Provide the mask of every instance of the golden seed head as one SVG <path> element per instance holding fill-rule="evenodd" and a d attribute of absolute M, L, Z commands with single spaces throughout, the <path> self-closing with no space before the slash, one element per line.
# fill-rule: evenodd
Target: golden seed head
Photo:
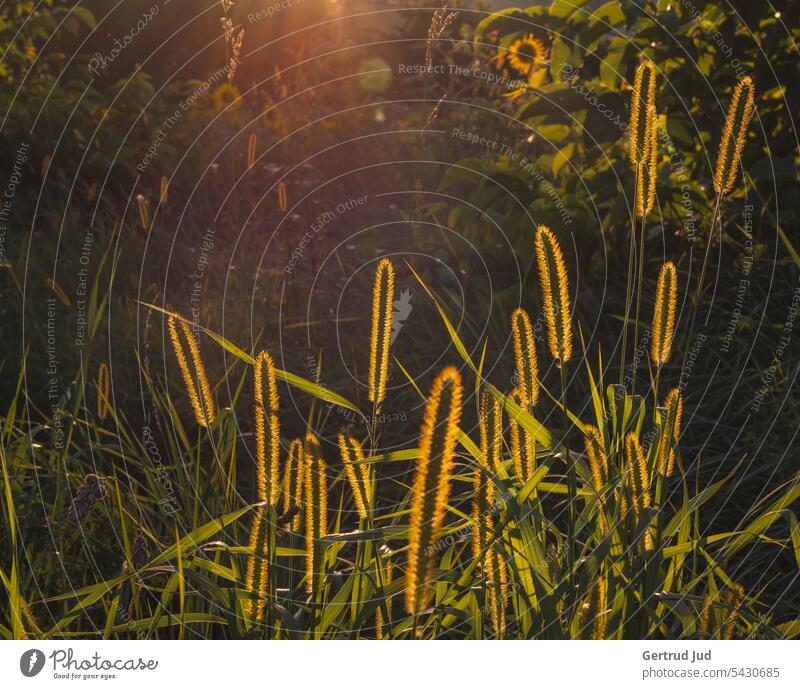
<path fill-rule="evenodd" d="M 580 608 L 578 620 L 578 632 L 579 638 L 585 638 L 585 631 L 591 626 L 591 640 L 604 640 L 607 626 L 607 585 L 606 578 L 601 575 L 596 578 L 585 594 Z"/>
<path fill-rule="evenodd" d="M 462 389 L 461 376 L 453 366 L 443 369 L 434 381 L 427 404 L 420 439 L 420 452 L 412 487 L 411 520 L 405 602 L 407 613 L 416 615 L 425 607 L 430 591 L 430 581 L 434 566 L 434 553 L 439 540 L 445 512 L 447 507 L 458 426 L 461 417 Z"/>
<path fill-rule="evenodd" d="M 499 471 L 501 460 L 503 437 L 503 405 L 501 401 L 495 398 L 488 390 L 484 390 L 481 395 L 480 404 L 480 431 L 482 458 L 485 467 L 489 470 Z"/>
<path fill-rule="evenodd" d="M 561 248 L 555 236 L 547 226 L 538 225 L 535 236 L 535 246 L 539 276 L 544 305 L 544 310 L 548 332 L 548 343 L 551 354 L 560 367 L 572 357 L 572 331 L 570 319 L 570 304 L 567 272 Z"/>
<path fill-rule="evenodd" d="M 384 257 L 380 262 L 376 271 L 373 292 L 372 325 L 370 344 L 369 388 L 369 401 L 374 402 L 378 410 L 385 397 L 389 366 L 389 352 L 391 337 L 392 319 L 394 295 L 394 269 L 392 263 Z"/>
<path fill-rule="evenodd" d="M 650 501 L 649 479 L 645 455 L 643 450 L 635 433 L 629 432 L 625 437 L 625 456 L 633 511 L 637 519 L 643 509 L 649 507 Z"/>
<path fill-rule="evenodd" d="M 481 395 L 479 409 L 479 424 L 481 457 L 479 466 L 475 468 L 474 485 L 472 504 L 473 556 L 478 558 L 488 542 L 488 536 L 493 530 L 491 515 L 491 507 L 494 501 L 494 485 L 487 473 L 495 470 L 500 465 L 502 440 L 502 405 L 485 389 Z"/>
<path fill-rule="evenodd" d="M 505 614 L 508 595 L 508 576 L 506 563 L 501 553 L 494 548 L 490 548 L 485 554 L 483 566 L 486 577 L 486 588 L 491 625 L 494 629 L 496 638 L 502 638 L 505 627 Z"/>
<path fill-rule="evenodd" d="M 109 410 L 110 392 L 110 372 L 107 363 L 103 362 L 99 367 L 97 381 L 97 415 L 100 420 L 104 420 L 107 416 Z"/>
<path fill-rule="evenodd" d="M 629 160 L 635 165 L 646 163 L 647 159 L 645 152 L 646 144 L 646 132 L 649 126 L 648 109 L 651 105 L 655 108 L 656 66 L 651 60 L 645 59 L 637 67 L 634 78 L 631 106 L 631 116 L 628 129 L 630 133 L 629 148 Z"/>
<path fill-rule="evenodd" d="M 657 131 L 658 123 L 658 116 L 654 105 L 649 105 L 646 114 L 646 125 L 644 133 L 644 149 L 641 169 L 638 178 L 638 184 L 635 201 L 636 205 L 636 217 L 644 218 L 654 207 L 657 177 L 658 145 Z"/>
<path fill-rule="evenodd" d="M 171 314 L 168 318 L 168 326 L 169 334 L 195 416 L 198 425 L 205 427 L 216 419 L 215 409 L 211 390 L 203 363 L 195 337 L 189 325 L 176 314 Z M 181 340 L 181 335 L 188 346 L 194 372 L 193 376 L 188 363 Z"/>
<path fill-rule="evenodd" d="M 162 176 L 160 180 L 160 188 L 159 199 L 161 205 L 166 204 L 168 197 L 168 192 L 169 184 L 167 176 Z"/>
<path fill-rule="evenodd" d="M 528 314 L 523 308 L 518 308 L 512 314 L 511 320 L 512 328 L 512 335 L 516 366 L 517 389 L 523 401 L 523 408 L 528 410 L 535 405 L 538 400 L 539 390 L 538 365 L 533 328 Z"/>
<path fill-rule="evenodd" d="M 304 483 L 304 473 L 306 461 L 303 442 L 297 438 L 291 441 L 288 449 L 284 480 L 283 503 L 283 509 L 284 515 L 294 508 L 301 508 L 303 503 Z M 300 529 L 302 515 L 298 512 L 292 519 L 291 528 L 295 532 Z"/>
<path fill-rule="evenodd" d="M 745 76 L 737 84 L 734 90 L 727 114 L 720 143 L 713 181 L 715 192 L 721 196 L 733 191 L 741 162 L 741 157 L 749 124 L 754 112 L 755 85 L 751 77 Z"/>
<path fill-rule="evenodd" d="M 678 388 L 674 388 L 669 391 L 664 400 L 663 406 L 666 410 L 666 417 L 664 421 L 664 429 L 660 442 L 658 461 L 659 471 L 665 476 L 670 477 L 674 471 L 675 455 L 675 447 L 680 436 L 680 432 L 682 413 L 682 397 Z"/>
<path fill-rule="evenodd" d="M 669 362 L 675 327 L 677 299 L 677 272 L 673 262 L 667 262 L 661 268 L 658 279 L 652 330 L 651 356 L 654 363 L 659 366 Z"/>
<path fill-rule="evenodd" d="M 269 514 L 268 508 L 258 507 L 254 516 L 251 528 L 249 542 L 249 548 L 251 552 L 247 559 L 245 582 L 247 591 L 258 596 L 255 600 L 251 599 L 245 601 L 245 612 L 254 622 L 262 622 L 264 615 L 269 578 L 269 551 L 268 542 L 269 526 L 268 522 Z"/>
<path fill-rule="evenodd" d="M 594 488 L 598 495 L 602 495 L 603 490 L 609 479 L 608 470 L 608 460 L 602 435 L 597 427 L 588 424 L 584 427 L 585 435 L 585 446 L 592 474 Z"/>
<path fill-rule="evenodd" d="M 256 356 L 254 377 L 256 449 L 258 500 L 264 502 L 268 502 L 270 506 L 277 506 L 280 492 L 279 475 L 280 439 L 280 431 L 278 414 L 279 402 L 274 362 L 270 354 L 265 349 Z"/>
<path fill-rule="evenodd" d="M 340 433 L 338 439 L 341 456 L 347 478 L 351 486 L 359 515 L 361 519 L 366 519 L 372 503 L 372 481 L 368 464 L 366 463 L 361 444 L 348 433 Z"/>
<path fill-rule="evenodd" d="M 509 413 L 510 443 L 511 453 L 517 478 L 523 484 L 532 477 L 536 467 L 535 460 L 535 440 L 532 434 L 525 428 L 521 428 L 516 419 Z M 525 407 L 520 391 L 516 388 L 509 393 L 509 398 L 525 411 Z"/>
<path fill-rule="evenodd" d="M 327 536 L 327 467 L 322 455 L 319 443 L 314 435 L 309 432 L 306 437 L 305 456 L 306 456 L 305 479 L 306 551 L 306 586 L 309 593 L 313 592 L 316 578 L 315 565 L 315 547 L 321 537 Z"/>

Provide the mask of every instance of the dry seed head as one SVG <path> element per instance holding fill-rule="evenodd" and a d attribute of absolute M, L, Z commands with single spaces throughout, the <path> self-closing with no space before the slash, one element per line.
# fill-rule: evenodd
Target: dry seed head
<path fill-rule="evenodd" d="M 539 391 L 538 368 L 534 335 L 533 330 L 529 316 L 524 309 L 518 308 L 512 314 L 511 320 L 512 328 L 512 335 L 516 366 L 517 389 L 524 403 L 524 407 L 527 411 L 537 403 Z"/>
<path fill-rule="evenodd" d="M 291 510 L 301 508 L 303 503 L 305 459 L 303 442 L 299 439 L 293 439 L 289 445 L 285 470 L 283 500 L 283 511 L 285 515 Z M 301 522 L 301 515 L 299 511 L 291 520 L 291 529 L 295 531 L 299 530 Z"/>
<path fill-rule="evenodd" d="M 352 490 L 359 515 L 361 519 L 366 519 L 371 506 L 372 483 L 369 469 L 360 443 L 348 433 L 340 433 L 338 439 L 341 456 L 347 478 Z"/>
<path fill-rule="evenodd" d="M 278 190 L 278 199 L 280 211 L 284 213 L 288 211 L 288 202 L 286 185 L 283 181 L 279 183 Z"/>
<path fill-rule="evenodd" d="M 673 262 L 667 262 L 661 268 L 658 279 L 652 329 L 651 358 L 658 367 L 669 361 L 671 352 L 676 320 L 677 292 L 677 272 Z"/>
<path fill-rule="evenodd" d="M 145 198 L 141 193 L 136 196 L 140 223 L 142 229 L 147 230 L 149 227 L 149 212 L 147 200 Z"/>
<path fill-rule="evenodd" d="M 663 407 L 667 410 L 665 436 L 661 438 L 661 445 L 659 449 L 659 471 L 669 478 L 674 471 L 675 453 L 674 448 L 677 444 L 680 434 L 682 411 L 682 397 L 678 388 L 672 388 L 664 399 Z"/>
<path fill-rule="evenodd" d="M 248 170 L 252 168 L 255 162 L 256 150 L 256 145 L 257 141 L 255 133 L 251 133 L 248 140 L 247 157 L 247 166 Z"/>
<path fill-rule="evenodd" d="M 256 356 L 254 373 L 255 421 L 258 501 L 268 502 L 270 506 L 277 506 L 280 492 L 279 475 L 280 431 L 278 414 L 279 402 L 274 361 L 265 349 Z"/>
<path fill-rule="evenodd" d="M 160 180 L 160 188 L 159 197 L 160 205 L 166 204 L 168 197 L 169 182 L 167 176 L 162 176 Z"/>
<path fill-rule="evenodd" d="M 420 439 L 420 453 L 412 487 L 411 520 L 405 602 L 407 613 L 418 614 L 427 603 L 434 563 L 433 553 L 439 540 L 448 500 L 457 430 L 461 415 L 462 395 L 462 384 L 460 375 L 454 367 L 447 367 L 441 371 L 433 383 L 427 404 Z"/>
<path fill-rule="evenodd" d="M 648 109 L 651 105 L 655 108 L 656 70 L 655 64 L 646 58 L 637 67 L 634 78 L 631 106 L 631 116 L 629 124 L 630 139 L 629 144 L 629 159 L 635 166 L 646 162 L 646 156 L 644 150 L 646 146 L 646 132 L 648 128 Z"/>
<path fill-rule="evenodd" d="M 189 325 L 176 314 L 171 314 L 168 318 L 168 327 L 171 341 L 195 416 L 198 425 L 205 427 L 214 421 L 216 416 L 214 404 L 206 373 L 196 340 Z M 181 340 L 181 335 L 187 344 L 194 369 L 194 378 L 190 369 Z M 195 380 L 199 388 L 199 393 L 196 385 Z"/>
<path fill-rule="evenodd" d="M 745 76 L 737 84 L 734 90 L 727 114 L 720 143 L 713 181 L 714 189 L 718 195 L 724 195 L 730 192 L 734 188 L 741 161 L 741 157 L 749 124 L 754 112 L 754 104 L 755 86 L 751 77 Z"/>
<path fill-rule="evenodd" d="M 658 116 L 654 105 L 649 105 L 647 109 L 647 123 L 644 134 L 644 151 L 642 165 L 638 179 L 638 187 L 636 191 L 636 217 L 644 218 L 654 207 L 657 176 L 658 148 L 657 128 L 658 124 Z"/>
<path fill-rule="evenodd" d="M 390 346 L 394 295 L 394 269 L 392 263 L 384 257 L 380 262 L 376 271 L 373 292 L 372 324 L 370 344 L 369 387 L 369 400 L 374 403 L 378 410 L 385 397 L 389 366 L 389 350 Z"/>
<path fill-rule="evenodd" d="M 547 226 L 538 225 L 535 236 L 535 247 L 546 321 L 548 329 L 548 343 L 551 354 L 560 366 L 572 357 L 572 332 L 570 320 L 570 307 L 568 278 L 561 248 L 555 236 Z"/>
<path fill-rule="evenodd" d="M 96 501 L 104 498 L 108 495 L 108 490 L 105 485 L 104 479 L 94 474 L 87 474 L 82 485 L 77 491 L 75 496 L 68 510 L 68 519 L 74 525 L 79 524 L 92 510 Z"/>
<path fill-rule="evenodd" d="M 97 381 L 97 415 L 100 420 L 104 420 L 107 416 L 109 410 L 110 388 L 110 374 L 108 365 L 104 362 L 99 366 Z"/>
<path fill-rule="evenodd" d="M 313 592 L 315 576 L 315 565 L 314 550 L 318 540 L 327 535 L 327 466 L 322 456 L 319 441 L 309 432 L 306 437 L 305 454 L 306 458 L 305 479 L 305 506 L 306 530 L 306 586 L 309 593 Z"/>
<path fill-rule="evenodd" d="M 269 553 L 268 542 L 269 526 L 268 522 L 269 508 L 258 506 L 252 522 L 249 541 L 249 548 L 251 552 L 247 560 L 245 583 L 247 591 L 257 595 L 256 599 L 245 600 L 245 614 L 255 622 L 262 622 L 264 615 L 268 587 L 269 561 Z"/>

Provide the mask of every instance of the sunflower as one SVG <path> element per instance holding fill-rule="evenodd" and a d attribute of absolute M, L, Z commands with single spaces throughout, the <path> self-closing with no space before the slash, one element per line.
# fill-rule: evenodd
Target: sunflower
<path fill-rule="evenodd" d="M 505 58 L 510 66 L 521 73 L 528 75 L 544 63 L 547 52 L 543 43 L 531 34 L 527 35 L 514 41 L 510 46 L 505 54 Z"/>
<path fill-rule="evenodd" d="M 215 109 L 219 112 L 225 107 L 230 105 L 232 109 L 238 107 L 239 103 L 240 93 L 236 86 L 226 83 L 222 83 L 215 91 L 213 95 L 213 101 Z"/>

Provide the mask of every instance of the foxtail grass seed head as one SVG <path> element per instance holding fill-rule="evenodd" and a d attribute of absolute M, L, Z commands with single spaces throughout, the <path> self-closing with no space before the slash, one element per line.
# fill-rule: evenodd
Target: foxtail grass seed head
<path fill-rule="evenodd" d="M 715 192 L 721 196 L 726 194 L 733 190 L 741 163 L 741 157 L 749 124 L 754 112 L 755 85 L 751 77 L 745 76 L 737 84 L 734 90 L 727 114 L 720 143 L 713 181 Z"/>
<path fill-rule="evenodd" d="M 420 439 L 420 455 L 418 459 L 412 489 L 408 566 L 406 581 L 405 605 L 408 614 L 415 615 L 426 607 L 431 587 L 431 579 L 435 563 L 433 555 L 439 541 L 448 499 L 458 425 L 460 421 L 462 401 L 462 387 L 461 376 L 455 368 L 447 367 L 441 371 L 433 383 L 427 404 Z"/>
<path fill-rule="evenodd" d="M 383 586 L 385 590 L 393 582 L 393 576 L 394 564 L 388 557 L 385 561 Z M 380 604 L 376 609 L 375 617 L 376 631 L 376 639 L 380 641 L 383 637 L 383 613 Z M 387 597 L 385 601 L 387 616 L 387 621 L 391 626 L 392 620 L 391 598 Z"/>
<path fill-rule="evenodd" d="M 247 157 L 247 167 L 249 171 L 253 167 L 255 163 L 256 151 L 256 147 L 257 141 L 255 133 L 251 133 L 248 140 Z"/>
<path fill-rule="evenodd" d="M 72 524 L 77 526 L 92 510 L 96 502 L 104 498 L 108 495 L 108 490 L 103 479 L 95 474 L 87 474 L 82 485 L 77 491 L 70 505 L 67 517 Z"/>
<path fill-rule="evenodd" d="M 646 162 L 645 150 L 646 146 L 646 132 L 648 128 L 648 109 L 651 105 L 655 108 L 656 72 L 656 67 L 652 61 L 645 59 L 637 67 L 635 72 L 631 104 L 631 116 L 628 129 L 630 133 L 629 146 L 629 158 L 632 164 L 637 166 Z"/>
<path fill-rule="evenodd" d="M 652 329 L 651 357 L 655 365 L 660 366 L 668 362 L 670 358 L 676 320 L 677 294 L 677 272 L 673 262 L 667 262 L 661 268 L 658 279 Z"/>
<path fill-rule="evenodd" d="M 484 390 L 481 395 L 480 404 L 480 432 L 481 448 L 486 468 L 491 471 L 499 472 L 502 456 L 503 434 L 503 403 L 494 397 L 488 390 Z"/>
<path fill-rule="evenodd" d="M 479 424 L 481 456 L 479 461 L 480 465 L 475 468 L 474 487 L 472 502 L 473 557 L 478 558 L 487 544 L 489 535 L 493 530 L 491 515 L 491 507 L 494 501 L 494 484 L 488 474 L 500 463 L 500 448 L 498 443 L 502 443 L 502 417 L 496 413 L 494 399 L 488 391 L 484 390 L 481 396 L 479 411 Z M 499 421 L 500 429 L 496 427 Z"/>
<path fill-rule="evenodd" d="M 494 548 L 490 548 L 485 554 L 484 565 L 484 570 L 486 578 L 486 591 L 490 620 L 496 639 L 502 639 L 506 624 L 506 608 L 508 597 L 508 575 L 506 563 L 501 553 Z"/>
<path fill-rule="evenodd" d="M 629 432 L 625 437 L 625 456 L 630 490 L 632 509 L 637 520 L 644 509 L 650 506 L 650 499 L 649 480 L 645 455 L 643 450 L 635 433 Z"/>
<path fill-rule="evenodd" d="M 598 522 L 601 532 L 606 533 L 606 520 L 604 512 L 605 496 L 605 487 L 609 480 L 608 459 L 602 435 L 597 427 L 588 424 L 584 427 L 586 451 L 592 475 L 592 483 L 599 500 L 598 515 Z"/>
<path fill-rule="evenodd" d="M 535 246 L 540 283 L 548 332 L 548 343 L 551 354 L 560 366 L 572 358 L 572 331 L 570 319 L 570 304 L 567 272 L 561 248 L 555 236 L 547 226 L 538 225 L 535 237 Z"/>
<path fill-rule="evenodd" d="M 525 428 L 520 426 L 516 419 L 509 413 L 510 444 L 515 473 L 520 483 L 524 483 L 531 478 L 535 470 L 535 439 Z M 509 395 L 510 399 L 524 410 L 525 406 L 520 392 L 516 387 Z"/>
<path fill-rule="evenodd" d="M 254 376 L 255 420 L 258 501 L 267 502 L 271 506 L 277 506 L 280 494 L 279 473 L 280 450 L 279 403 L 274 361 L 270 354 L 265 349 L 256 356 Z"/>
<path fill-rule="evenodd" d="M 281 212 L 286 213 L 288 210 L 288 200 L 286 184 L 283 181 L 279 183 L 278 190 L 278 196 L 279 208 Z"/>
<path fill-rule="evenodd" d="M 638 176 L 638 186 L 636 192 L 636 217 L 643 218 L 654 208 L 657 177 L 658 149 L 658 138 L 657 134 L 658 116 L 654 105 L 649 105 L 647 109 L 647 124 L 644 134 L 644 153 L 641 170 Z"/>
<path fill-rule="evenodd" d="M 389 366 L 389 354 L 391 335 L 395 281 L 393 264 L 385 258 L 380 261 L 376 272 L 373 290 L 372 323 L 370 346 L 369 385 L 369 400 L 375 404 L 377 410 L 385 398 Z"/>
<path fill-rule="evenodd" d="M 723 612 L 723 617 L 724 623 L 721 632 L 721 637 L 724 641 L 733 639 L 735 628 L 735 624 L 743 601 L 745 596 L 745 590 L 741 584 L 733 583 L 734 590 L 729 591 L 724 595 L 723 600 L 726 606 Z"/>
<path fill-rule="evenodd" d="M 198 425 L 205 427 L 216 419 L 216 414 L 210 386 L 196 340 L 190 326 L 176 314 L 168 316 L 168 328 L 172 344 Z M 187 343 L 194 371 L 193 375 L 186 357 L 181 338 Z"/>
<path fill-rule="evenodd" d="M 304 474 L 306 461 L 303 442 L 299 439 L 293 439 L 289 445 L 285 470 L 283 498 L 283 511 L 286 515 L 293 510 L 297 510 L 291 521 L 291 530 L 296 531 L 300 530 L 301 520 L 300 508 L 302 508 L 304 493 Z"/>
<path fill-rule="evenodd" d="M 663 406 L 666 411 L 663 430 L 659 448 L 658 463 L 659 472 L 668 478 L 674 473 L 675 451 L 680 434 L 683 401 L 679 390 L 677 387 L 670 390 L 664 399 Z"/>
<path fill-rule="evenodd" d="M 319 441 L 309 432 L 306 437 L 305 500 L 304 510 L 306 521 L 306 585 L 308 593 L 314 593 L 317 578 L 316 567 L 322 564 L 315 561 L 315 551 L 318 547 L 320 539 L 327 535 L 327 467 L 322 455 Z"/>
<path fill-rule="evenodd" d="M 160 205 L 166 204 L 168 197 L 169 184 L 167 176 L 162 176 L 160 180 L 160 190 L 159 197 Z"/>
<path fill-rule="evenodd" d="M 589 637 L 593 640 L 604 640 L 607 626 L 607 582 L 603 575 L 597 577 L 586 592 L 579 612 L 578 629 L 579 638 L 585 638 Z"/>
<path fill-rule="evenodd" d="M 144 195 L 138 194 L 136 197 L 138 208 L 140 224 L 143 230 L 147 230 L 149 227 L 149 212 L 148 203 Z"/>
<path fill-rule="evenodd" d="M 517 389 L 523 401 L 523 408 L 528 410 L 534 406 L 538 400 L 539 390 L 538 366 L 533 328 L 528 314 L 523 308 L 518 308 L 512 314 L 511 318 L 513 343 L 516 366 Z"/>
<path fill-rule="evenodd" d="M 254 622 L 260 623 L 264 618 L 269 578 L 269 508 L 263 507 L 257 507 L 251 527 L 249 542 L 250 555 L 248 555 L 245 581 L 247 591 L 256 597 L 245 601 L 245 613 Z"/>
<path fill-rule="evenodd" d="M 110 372 L 107 363 L 103 362 L 99 367 L 97 381 L 97 415 L 100 420 L 105 420 L 108 414 L 109 409 L 110 391 Z"/>
<path fill-rule="evenodd" d="M 341 456 L 347 478 L 353 492 L 354 498 L 359 515 L 362 520 L 366 519 L 371 508 L 372 502 L 372 482 L 369 469 L 360 443 L 348 433 L 340 433 L 338 439 Z"/>

